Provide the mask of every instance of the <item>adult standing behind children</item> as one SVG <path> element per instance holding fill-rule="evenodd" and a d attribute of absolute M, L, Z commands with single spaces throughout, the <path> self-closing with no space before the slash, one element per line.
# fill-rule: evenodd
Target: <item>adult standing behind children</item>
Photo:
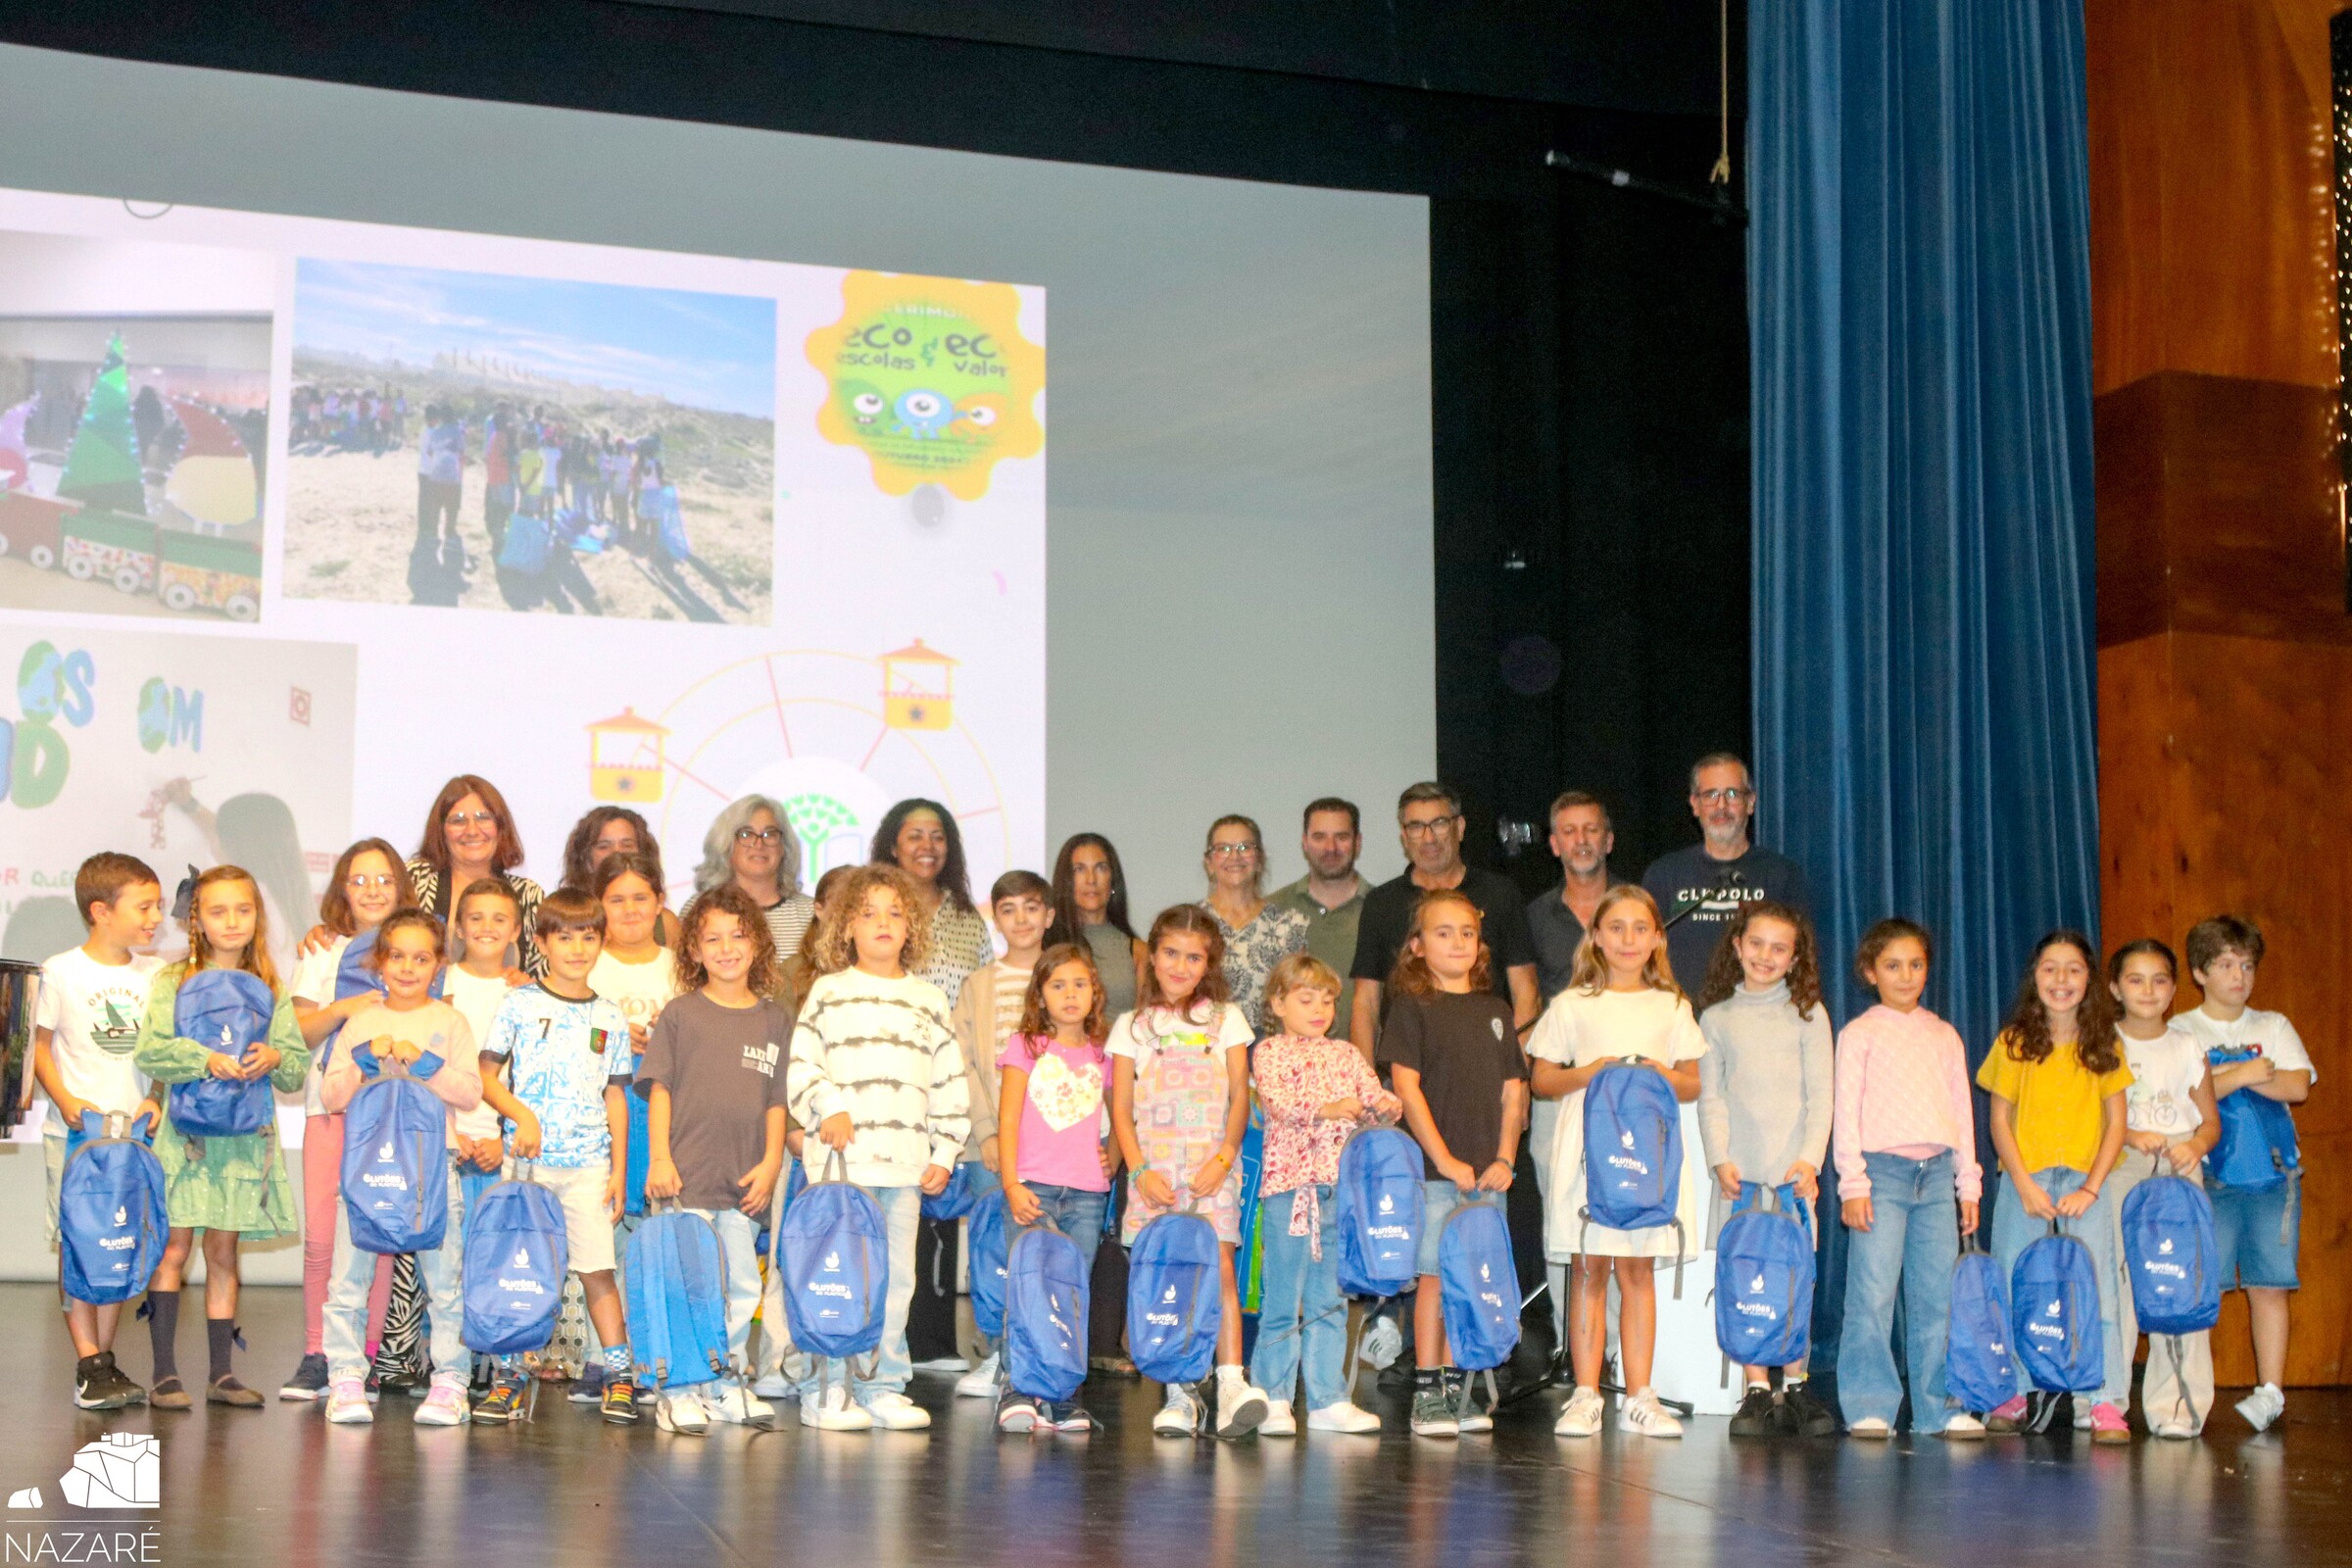
<path fill-rule="evenodd" d="M 1216 919 L 1225 944 L 1224 970 L 1229 996 L 1255 1031 L 1264 1033 L 1263 997 L 1267 977 L 1283 958 L 1305 950 L 1308 923 L 1303 915 L 1266 900 L 1261 892 L 1265 858 L 1260 830 L 1250 817 L 1230 813 L 1212 823 L 1202 857 L 1209 887 L 1202 904 Z"/>
<path fill-rule="evenodd" d="M 1669 962 L 1678 976 L 1704 976 L 1727 925 L 1743 902 L 1772 901 L 1808 914 L 1810 892 L 1801 866 L 1788 858 L 1754 844 L 1750 832 L 1757 796 L 1745 761 L 1733 752 L 1716 752 L 1699 759 L 1690 769 L 1689 804 L 1703 832 L 1701 842 L 1655 858 L 1641 878 L 1666 920 Z"/>
<path fill-rule="evenodd" d="M 800 841 L 790 830 L 783 807 L 769 797 L 756 794 L 738 798 L 716 815 L 706 835 L 695 881 L 699 893 L 732 883 L 750 896 L 763 914 L 781 963 L 798 955 L 815 914 L 815 902 L 799 888 L 803 867 Z"/>
<path fill-rule="evenodd" d="M 1308 874 L 1269 896 L 1272 904 L 1297 910 L 1307 919 L 1306 952 L 1342 977 L 1351 969 L 1362 911 L 1374 885 L 1356 871 L 1362 845 L 1360 815 L 1353 802 L 1327 796 L 1308 804 L 1302 815 L 1300 852 L 1308 866 Z M 1330 1038 L 1348 1040 L 1352 1020 L 1353 981 L 1343 979 Z"/>
<path fill-rule="evenodd" d="M 514 819 L 501 792 L 484 777 L 461 773 L 443 785 L 428 814 L 418 851 L 406 863 L 415 902 L 447 925 L 459 895 L 482 877 L 499 877 L 514 893 L 522 926 L 517 934 L 518 965 L 534 978 L 544 977 L 547 967 L 536 938 L 536 912 L 545 893 L 538 883 L 514 871 L 525 858 Z"/>
<path fill-rule="evenodd" d="M 1053 872 L 1054 920 L 1045 938 L 1047 947 L 1072 942 L 1087 947 L 1093 956 L 1103 991 L 1106 1013 L 1110 1018 L 1133 1009 L 1146 947 L 1132 925 L 1127 885 L 1116 848 L 1100 833 L 1083 832 L 1070 837 L 1059 850 Z"/>

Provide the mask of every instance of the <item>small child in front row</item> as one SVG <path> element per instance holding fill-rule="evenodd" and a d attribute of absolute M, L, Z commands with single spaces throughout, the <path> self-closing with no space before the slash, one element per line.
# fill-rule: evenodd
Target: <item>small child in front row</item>
<path fill-rule="evenodd" d="M 1399 1097 L 1384 1090 L 1357 1047 L 1329 1038 L 1343 985 L 1335 970 L 1303 952 L 1279 960 L 1267 978 L 1263 1004 L 1280 1032 L 1258 1043 L 1253 1073 L 1266 1124 L 1261 1192 L 1261 1309 L 1251 1365 L 1252 1382 L 1268 1392 L 1271 1407 L 1257 1431 L 1264 1436 L 1293 1436 L 1298 1431 L 1292 1402 L 1303 1370 L 1310 1430 L 1377 1434 L 1381 1420 L 1349 1399 L 1345 1367 L 1348 1305 L 1339 1283 L 1338 1206 L 1334 1199 L 1342 1147 L 1358 1127 L 1392 1124 L 1403 1113 Z"/>
<path fill-rule="evenodd" d="M 890 864 L 868 864 L 846 877 L 816 939 L 815 977 L 801 1008 L 787 1076 L 792 1115 L 827 1150 L 844 1154 L 848 1179 L 868 1189 L 884 1210 L 888 1239 L 888 1282 L 878 1364 L 851 1390 L 849 1360 L 813 1369 L 801 1386 L 802 1423 L 822 1430 L 916 1430 L 930 1426 L 930 1414 L 904 1393 L 911 1374 L 906 1325 L 914 1288 L 915 1242 L 922 1195 L 944 1192 L 968 1132 L 967 1087 L 962 1053 L 949 1024 L 947 1000 L 937 987 L 913 974 L 928 957 L 932 924 L 911 877 Z M 822 1158 L 805 1146 L 804 1164 Z"/>
<path fill-rule="evenodd" d="M 609 1424 L 631 1425 L 638 1416 L 623 1304 L 616 1283 L 613 1227 L 623 1211 L 626 1188 L 626 1088 L 634 1077 L 628 1026 L 617 1005 L 595 995 L 587 979 L 602 949 L 605 915 L 602 904 L 584 892 L 560 889 L 541 902 L 532 924 L 547 972 L 542 980 L 511 991 L 501 1003 L 481 1047 L 483 1098 L 511 1126 L 510 1161 L 536 1161 L 535 1178 L 556 1192 L 564 1213 L 568 1268 L 580 1278 L 606 1375 L 601 1414 Z M 524 1384 L 520 1355 L 503 1357 L 489 1394 L 474 1405 L 472 1420 L 496 1424 L 514 1420 Z"/>
<path fill-rule="evenodd" d="M 1222 1439 L 1246 1438 L 1264 1418 L 1268 1405 L 1263 1392 L 1249 1384 L 1243 1362 L 1241 1314 L 1234 1263 L 1241 1238 L 1239 1154 L 1250 1115 L 1249 1048 L 1254 1035 L 1241 1011 L 1227 1000 L 1222 972 L 1223 943 L 1214 914 L 1200 906 L 1182 905 L 1163 909 L 1149 930 L 1149 962 L 1139 982 L 1138 1006 L 1113 1022 L 1106 1048 L 1112 1066 L 1112 1126 L 1131 1178 L 1121 1241 L 1131 1247 L 1147 1222 L 1189 1202 L 1210 1219 L 1219 1241 L 1221 1320 L 1214 1355 L 1217 1390 L 1214 1431 Z M 1194 1437 L 1201 1427 L 1201 1412 L 1190 1388 L 1169 1383 L 1152 1428 L 1156 1435 Z"/>
<path fill-rule="evenodd" d="M 1799 911 L 1775 902 L 1742 903 L 1721 940 L 1700 993 L 1698 1024 L 1709 1049 L 1701 1059 L 1697 1119 L 1706 1161 L 1717 1182 L 1707 1231 L 1714 1237 L 1743 1196 L 1756 1202 L 1767 1188 L 1792 1187 L 1806 1212 L 1806 1235 L 1817 1238 L 1818 1176 L 1827 1153 L 1834 1109 L 1834 1034 L 1821 991 L 1816 940 L 1810 921 Z M 1744 1366 L 1745 1394 L 1729 1429 L 1733 1437 L 1766 1437 L 1780 1431 L 1809 1438 L 1835 1436 L 1837 1415 L 1807 1393 L 1805 1361 L 1786 1366 L 1777 1403 L 1764 1366 Z"/>
<path fill-rule="evenodd" d="M 466 1020 L 453 1005 L 430 995 L 444 956 L 444 929 L 433 915 L 410 906 L 381 921 L 368 963 L 382 983 L 382 1000 L 350 1017 L 338 1035 L 320 1083 L 320 1100 L 328 1114 L 344 1114 L 364 1083 L 380 1077 L 388 1060 L 399 1063 L 448 1106 L 447 1149 L 457 1149 L 457 1116 L 477 1106 L 481 1098 L 479 1053 Z M 447 1224 L 442 1247 L 413 1254 L 432 1325 L 430 1391 L 413 1417 L 417 1426 L 456 1426 L 466 1422 L 468 1357 L 464 1342 L 460 1268 L 463 1251 L 463 1187 L 455 1178 L 447 1183 Z M 324 1326 L 329 1381 L 326 1419 L 336 1424 L 366 1424 L 373 1421 L 365 1384 L 368 1363 L 365 1343 L 376 1256 L 353 1246 L 346 1205 L 338 1202 Z"/>
<path fill-rule="evenodd" d="M 1660 1263 L 1690 1255 L 1696 1239 L 1696 1180 L 1686 1175 L 1679 1192 L 1680 1245 L 1673 1224 L 1629 1231 L 1587 1223 L 1583 1094 L 1600 1073 L 1650 1069 L 1664 1075 L 1682 1103 L 1696 1100 L 1707 1044 L 1671 970 L 1663 928 L 1653 897 L 1636 883 L 1605 892 L 1575 960 L 1570 983 L 1550 1004 L 1529 1039 L 1536 1094 L 1561 1100 L 1547 1215 L 1547 1251 L 1572 1265 L 1569 1340 L 1576 1386 L 1553 1428 L 1560 1437 L 1594 1437 L 1603 1421 L 1598 1382 L 1605 1348 L 1607 1291 L 1612 1274 L 1619 1290 L 1619 1345 L 1627 1395 L 1619 1410 L 1619 1429 L 1654 1438 L 1680 1437 L 1683 1428 L 1651 1390 L 1657 1317 L 1655 1272 Z"/>
<path fill-rule="evenodd" d="M 695 898 L 684 912 L 677 961 L 681 993 L 658 1015 L 637 1072 L 637 1091 L 648 1102 L 648 1200 L 677 1200 L 686 1210 L 706 1217 L 718 1235 L 725 1269 L 725 1312 L 731 1367 L 745 1367 L 751 1323 L 762 1297 L 757 1235 L 780 1180 L 785 1161 L 786 1069 L 793 1030 L 792 1016 L 766 996 L 775 984 L 773 939 L 760 907 L 740 887 L 728 882 Z M 710 1386 L 663 1395 L 657 1404 L 657 1424 L 664 1431 L 704 1433 L 710 1420 L 766 1423 L 773 1408 L 735 1386 Z"/>
<path fill-rule="evenodd" d="M 2113 1004 L 2099 973 L 2097 952 L 2081 933 L 2059 929 L 2038 941 L 2008 1020 L 1977 1076 L 1991 1098 L 1991 1137 L 2004 1176 L 1993 1209 L 1993 1252 L 2005 1277 L 2013 1277 L 2017 1257 L 2053 1218 L 2088 1248 L 2099 1282 L 2099 1314 L 2104 1346 L 2121 1346 L 2119 1226 L 2105 1182 L 2121 1153 L 2131 1074 L 2118 1040 Z M 2129 1398 L 2129 1360 L 2111 1354 L 2089 1404 L 2076 1396 L 2074 1426 L 2090 1432 L 2093 1444 L 2129 1444 L 2131 1435 L 2122 1411 Z M 1986 1421 L 1995 1433 L 2041 1427 L 2029 1413 L 2032 1400 L 2047 1396 L 2024 1386 Z"/>
<path fill-rule="evenodd" d="M 267 923 L 258 884 L 252 874 L 231 864 L 205 870 L 191 885 L 188 957 L 160 970 L 153 983 L 131 1064 L 162 1086 L 213 1078 L 250 1082 L 267 1079 L 277 1092 L 302 1090 L 312 1056 L 267 951 Z M 155 1147 L 166 1177 L 170 1238 L 147 1294 L 155 1363 L 148 1403 L 158 1408 L 186 1409 L 193 1401 L 177 1374 L 174 1344 L 183 1272 L 197 1229 L 204 1230 L 205 1300 L 209 1347 L 208 1402 L 258 1409 L 264 1397 L 234 1377 L 231 1364 L 239 1292 L 238 1251 L 241 1236 L 273 1237 L 296 1229 L 293 1190 L 273 1125 L 250 1135 L 190 1139 L 173 1129 L 168 1105 Z M 268 1036 L 237 1059 L 176 1033 L 176 1000 L 182 982 L 206 968 L 241 970 L 258 976 L 276 997 Z"/>
<path fill-rule="evenodd" d="M 159 960 L 139 951 L 151 947 L 164 918 L 159 877 L 142 861 L 125 854 L 102 853 L 85 859 L 75 873 L 74 900 L 89 936 L 80 946 L 51 957 L 42 966 L 34 1041 L 34 1075 L 52 1104 L 42 1129 L 50 1240 L 59 1243 L 61 1186 L 66 1162 L 86 1139 L 81 1125 L 84 1111 L 148 1118 L 151 1137 L 162 1121 L 160 1097 L 152 1093 L 130 1059 Z M 145 1400 L 146 1391 L 118 1369 L 113 1351 L 122 1306 L 67 1299 L 64 1319 L 77 1357 L 74 1400 L 80 1409 L 113 1409 Z"/>
<path fill-rule="evenodd" d="M 2304 1103 L 2317 1077 L 2312 1059 L 2292 1023 L 2282 1013 L 2252 1008 L 2248 1004 L 2265 949 L 2263 934 L 2251 921 L 2222 914 L 2193 925 L 2185 943 L 2190 973 L 2202 992 L 2201 1005 L 2174 1017 L 2171 1027 L 2185 1033 L 2206 1051 L 2223 1137 L 2216 1160 L 2236 1137 L 2245 1137 L 2258 1157 L 2283 1140 L 2292 1155 L 2291 1111 L 2278 1118 L 2277 1108 Z M 2298 1256 L 2301 1209 L 2298 1181 L 2281 1175 L 2257 1185 L 2224 1183 L 2214 1160 L 2209 1160 L 2209 1182 L 2223 1287 L 2246 1290 L 2258 1386 L 2234 1408 L 2258 1432 L 2281 1418 L 2289 1325 L 2287 1294 L 2299 1288 Z M 2286 1122 L 2266 1132 L 2257 1119 Z"/>
<path fill-rule="evenodd" d="M 1014 1029 L 996 1058 L 1000 1087 L 998 1147 L 1009 1218 L 1018 1227 L 1049 1220 L 1072 1241 L 1083 1257 L 1081 1276 L 1090 1278 L 1104 1220 L 1110 1177 L 1118 1167 L 1113 1145 L 1102 1140 L 1107 1032 L 1103 988 L 1089 948 L 1072 942 L 1045 950 L 1033 965 Z M 1071 1400 L 1047 1400 L 1010 1386 L 999 1401 L 1000 1430 L 1084 1432 L 1093 1426 L 1091 1414 Z"/>
<path fill-rule="evenodd" d="M 1952 1279 L 1961 1237 L 1976 1234 L 1982 1186 L 1964 1044 L 1954 1028 L 1921 1004 L 1933 959 L 1933 940 L 1925 928 L 1906 918 L 1882 918 L 1864 933 L 1853 960 L 1857 979 L 1878 995 L 1878 1004 L 1848 1023 L 1837 1038 L 1834 1135 L 1841 1219 L 1851 1234 L 1838 1373 L 1839 1403 L 1850 1437 L 1889 1439 L 1908 1382 L 1915 1429 L 1957 1440 L 1982 1439 L 1985 1428 L 1976 1413 L 1950 1408 L 1945 1382 Z M 1896 1367 L 1890 1343 L 1898 1289 L 1905 1306 L 1907 1370 Z"/>
<path fill-rule="evenodd" d="M 2177 958 L 2162 941 L 2142 939 L 2119 948 L 2107 963 L 2110 994 L 2122 1010 L 2117 1029 L 2132 1081 L 2126 1092 L 2125 1148 L 2107 1181 L 2120 1223 L 2126 1198 L 2141 1182 L 2163 1174 L 2201 1182 L 2202 1160 L 2219 1140 L 2219 1115 L 2204 1049 L 2185 1031 L 2167 1026 L 2177 988 Z M 2183 1440 L 2197 1437 L 2213 1404 L 2214 1391 L 2210 1329 L 2152 1343 L 2141 1389 L 2142 1414 L 2155 1437 Z M 2117 1298 L 2122 1333 L 2106 1347 L 2107 1380 L 2128 1389 L 2138 1328 L 2128 1269 Z"/>

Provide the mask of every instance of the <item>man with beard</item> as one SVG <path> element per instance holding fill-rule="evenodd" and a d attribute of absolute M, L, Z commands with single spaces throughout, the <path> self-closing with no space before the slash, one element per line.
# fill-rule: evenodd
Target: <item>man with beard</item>
<path fill-rule="evenodd" d="M 1308 921 L 1307 952 L 1342 976 L 1348 975 L 1353 960 L 1361 913 L 1371 887 L 1355 870 L 1362 844 L 1358 808 L 1350 802 L 1330 796 L 1310 803 L 1303 812 L 1300 852 L 1309 868 L 1307 875 L 1270 895 L 1270 904 L 1298 910 Z M 1349 1039 L 1354 983 L 1345 979 L 1331 1032 L 1334 1039 Z"/>
<path fill-rule="evenodd" d="M 1653 897 L 1667 925 L 1668 954 L 1675 979 L 1687 994 L 1696 997 L 1723 932 L 1742 903 L 1770 900 L 1809 913 L 1809 892 L 1803 869 L 1791 858 L 1753 844 L 1749 835 L 1756 796 L 1746 764 L 1738 755 L 1722 751 L 1702 758 L 1691 768 L 1689 801 L 1704 834 L 1700 843 L 1659 857 L 1645 871 L 1642 883 Z"/>

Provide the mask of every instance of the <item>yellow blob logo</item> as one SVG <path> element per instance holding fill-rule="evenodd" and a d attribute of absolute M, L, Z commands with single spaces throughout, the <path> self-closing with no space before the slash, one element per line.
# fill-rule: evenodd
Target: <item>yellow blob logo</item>
<path fill-rule="evenodd" d="M 826 377 L 829 391 L 816 422 L 826 440 L 866 452 L 876 485 L 887 494 L 904 496 L 931 482 L 965 502 L 983 497 L 998 460 L 1036 457 L 1045 443 L 1035 405 L 1045 383 L 1044 349 L 1019 333 L 1019 293 L 1010 285 L 854 270 L 844 280 L 844 314 L 838 321 L 811 333 L 806 344 L 807 359 Z"/>

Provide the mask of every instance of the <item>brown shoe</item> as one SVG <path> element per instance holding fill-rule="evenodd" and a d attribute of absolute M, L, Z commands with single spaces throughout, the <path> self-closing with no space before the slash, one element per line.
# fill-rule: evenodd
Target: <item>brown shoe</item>
<path fill-rule="evenodd" d="M 261 1394 L 245 1386 L 230 1373 L 209 1386 L 207 1397 L 209 1402 L 239 1407 L 260 1408 L 266 1403 Z"/>
<path fill-rule="evenodd" d="M 162 1409 L 189 1409 L 193 1400 L 179 1378 L 174 1375 L 158 1379 L 148 1390 L 148 1402 L 152 1407 Z"/>

